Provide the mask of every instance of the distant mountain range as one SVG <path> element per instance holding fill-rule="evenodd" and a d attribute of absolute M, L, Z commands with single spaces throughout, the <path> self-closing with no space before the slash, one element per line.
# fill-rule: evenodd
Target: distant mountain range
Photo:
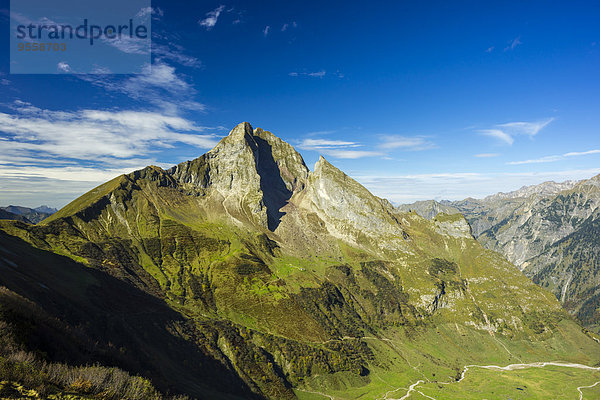
<path fill-rule="evenodd" d="M 558 183 L 550 182 L 524 187 L 511 193 L 499 193 L 479 200 L 470 198 L 461 201 L 423 202 L 400 206 L 404 210 L 411 209 L 428 219 L 438 211 L 463 213 L 471 225 L 475 236 L 485 247 L 500 252 L 537 283 L 553 292 L 569 312 L 575 315 L 588 326 L 598 330 L 600 318 L 600 236 L 598 231 L 600 207 L 600 175 L 587 180 Z"/>
<path fill-rule="evenodd" d="M 49 207 L 44 205 L 36 208 L 30 208 L 10 205 L 6 207 L 0 207 L 0 219 L 11 219 L 34 224 L 38 223 L 59 210 Z"/>
<path fill-rule="evenodd" d="M 481 398 L 458 384 L 470 364 L 505 364 L 557 360 L 594 365 L 600 361 L 600 345 L 595 335 L 576 324 L 550 293 L 535 285 L 501 255 L 487 249 L 472 237 L 471 227 L 462 215 L 439 214 L 431 220 L 394 208 L 321 157 L 311 172 L 295 149 L 271 133 L 242 122 L 210 152 L 166 170 L 153 166 L 120 176 L 88 192 L 35 226 L 15 220 L 0 222 L 0 339 L 0 361 L 22 388 L 56 396 L 95 396 L 117 390 L 113 380 L 97 376 L 122 376 L 120 390 L 128 398 L 160 398 L 156 390 L 206 399 L 385 398 L 407 396 L 421 381 L 439 398 Z M 538 397 L 555 391 L 492 384 L 484 396 L 494 397 L 493 390 L 500 390 L 504 397 L 518 397 L 524 389 Z M 94 371 L 80 368 L 83 364 L 99 364 Z"/>

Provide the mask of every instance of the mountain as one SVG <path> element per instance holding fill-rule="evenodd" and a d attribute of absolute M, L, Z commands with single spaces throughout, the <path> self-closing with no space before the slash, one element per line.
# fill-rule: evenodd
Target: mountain
<path fill-rule="evenodd" d="M 21 222 L 32 223 L 26 217 L 4 210 L 6 209 L 0 208 L 0 219 L 12 220 L 23 221 Z"/>
<path fill-rule="evenodd" d="M 592 365 L 600 363 L 600 339 L 574 322 L 553 295 L 534 284 L 502 256 L 481 246 L 472 236 L 471 227 L 462 215 L 440 214 L 430 221 L 412 212 L 402 212 L 368 190 L 321 157 L 311 172 L 295 149 L 271 133 L 242 122 L 205 155 L 166 170 L 153 166 L 120 176 L 88 192 L 35 226 L 16 221 L 0 221 L 0 282 L 8 300 L 0 298 L 0 327 L 8 326 L 15 344 L 0 344 L 0 356 L 12 360 L 11 373 L 27 367 L 41 374 L 48 363 L 79 372 L 81 363 L 118 368 L 133 379 L 147 380 L 161 393 L 184 394 L 201 399 L 386 398 L 418 381 L 428 382 L 443 392 L 442 382 L 461 380 L 465 366 L 561 360 Z M 74 383 L 54 377 L 51 383 L 19 382 L 32 390 L 73 390 Z M 103 392 L 87 378 L 81 378 L 75 388 L 88 387 L 93 396 Z M 472 392 L 462 392 L 458 398 L 472 398 Z M 37 312 L 21 311 L 24 303 Z"/>
<path fill-rule="evenodd" d="M 566 181 L 558 183 L 553 181 L 549 181 L 534 185 L 524 186 L 517 190 L 505 193 L 501 192 L 488 196 L 483 201 L 491 202 L 495 200 L 525 198 L 532 196 L 542 197 L 554 195 L 562 191 L 571 189 L 579 182 L 575 181 Z"/>
<path fill-rule="evenodd" d="M 44 205 L 34 208 L 34 211 L 47 214 L 52 214 L 58 211 L 58 209 L 46 206 L 47 205 Z"/>
<path fill-rule="evenodd" d="M 433 200 L 427 200 L 425 201 L 418 201 L 412 204 L 408 204 L 398 205 L 397 209 L 402 212 L 409 212 L 414 211 L 419 215 L 425 218 L 430 220 L 434 218 L 441 213 L 449 214 L 453 214 L 460 213 L 458 209 L 450 205 L 440 202 Z"/>
<path fill-rule="evenodd" d="M 598 239 L 598 230 L 600 207 L 600 175 L 587 180 L 558 183 L 546 182 L 539 185 L 527 186 L 513 192 L 496 194 L 480 200 L 468 199 L 461 201 L 438 203 L 446 207 L 452 207 L 465 216 L 473 228 L 473 233 L 484 246 L 503 254 L 535 282 L 552 291 L 567 310 L 587 326 L 596 330 L 600 328 L 600 279 L 600 249 Z M 404 205 L 404 209 L 413 207 L 423 212 L 417 205 Z M 425 212 L 426 217 L 432 215 Z"/>
<path fill-rule="evenodd" d="M 13 219 L 20 220 L 24 222 L 28 222 L 34 224 L 38 223 L 49 216 L 58 211 L 58 210 L 45 206 L 41 206 L 34 209 L 25 207 L 10 205 L 6 207 L 0 207 L 0 219 Z M 13 216 L 18 216 L 16 218 Z"/>

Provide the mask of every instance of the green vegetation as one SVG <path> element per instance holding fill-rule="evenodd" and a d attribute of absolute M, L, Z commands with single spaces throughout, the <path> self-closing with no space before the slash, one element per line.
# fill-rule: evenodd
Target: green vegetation
<path fill-rule="evenodd" d="M 583 399 L 594 399 L 600 393 L 597 388 L 583 388 L 600 381 L 600 372 L 553 366 L 547 366 L 543 368 L 534 367 L 509 371 L 472 367 L 466 373 L 464 379 L 457 383 L 453 382 L 428 382 L 418 386 L 414 395 L 409 398 L 422 399 L 428 396 L 435 398 L 456 399 L 506 398 L 515 399 L 548 399 L 552 398 L 569 399 L 579 398 L 578 386 L 582 388 Z"/>
<path fill-rule="evenodd" d="M 209 154 L 166 171 L 152 166 L 106 183 L 76 200 L 38 226 L 0 220 L 0 285 L 5 286 L 0 319 L 15 331 L 16 349 L 34 355 L 32 375 L 48 376 L 49 364 L 71 378 L 42 381 L 58 393 L 100 397 L 106 392 L 146 396 L 169 392 L 210 399 L 269 399 L 322 398 L 324 394 L 346 399 L 377 398 L 422 379 L 427 382 L 453 379 L 469 364 L 499 364 L 560 360 L 595 365 L 600 359 L 600 348 L 593 333 L 583 330 L 563 311 L 554 296 L 535 285 L 498 254 L 483 248 L 472 236 L 463 217 L 443 215 L 430 222 L 413 213 L 401 213 L 322 159 L 311 174 L 296 151 L 266 131 L 253 131 L 247 123 L 239 126 Z M 10 375 L 3 387 L 7 390 L 43 390 L 20 375 Z M 116 389 L 95 383 L 94 376 L 114 376 L 124 383 Z M 11 372 L 26 367 L 10 351 L 3 355 Z"/>

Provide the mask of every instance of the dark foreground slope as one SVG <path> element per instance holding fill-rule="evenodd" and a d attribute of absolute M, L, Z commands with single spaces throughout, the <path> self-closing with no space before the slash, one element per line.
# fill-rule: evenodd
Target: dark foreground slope
<path fill-rule="evenodd" d="M 472 237 L 470 227 L 463 217 L 441 214 L 431 222 L 413 213 L 401 213 L 321 158 L 312 172 L 293 148 L 270 133 L 241 123 L 208 154 L 166 170 L 152 166 L 117 178 L 89 192 L 36 226 L 7 220 L 0 223 L 3 234 L 0 284 L 98 345 L 83 352 L 73 340 L 73 355 L 67 345 L 60 352 L 44 341 L 22 344 L 46 359 L 76 365 L 95 362 L 115 366 L 148 378 L 160 389 L 210 399 L 229 396 L 283 399 L 318 391 L 344 398 L 379 398 L 418 379 L 446 381 L 458 376 L 466 364 L 530 362 L 558 359 L 596 365 L 600 359 L 600 347 L 592 336 L 573 322 L 553 296 L 532 283 L 499 254 L 485 249 Z"/>

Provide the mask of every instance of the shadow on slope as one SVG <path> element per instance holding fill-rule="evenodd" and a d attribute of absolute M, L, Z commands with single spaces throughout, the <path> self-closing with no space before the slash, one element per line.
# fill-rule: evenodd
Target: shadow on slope
<path fill-rule="evenodd" d="M 4 286 L 3 295 L 12 292 L 34 303 L 29 307 L 14 307 L 16 296 L 0 296 L 0 319 L 8 312 L 13 314 L 11 319 L 17 323 L 18 336 L 22 346 L 49 361 L 78 365 L 98 363 L 108 366 L 115 366 L 150 379 L 160 390 L 183 393 L 199 398 L 214 399 L 244 399 L 259 398 L 230 367 L 214 342 L 217 335 L 211 327 L 195 326 L 160 300 L 100 271 L 83 266 L 66 257 L 36 249 L 20 239 L 0 232 L 0 286 Z M 31 311 L 40 308 L 40 312 L 33 316 Z"/>
<path fill-rule="evenodd" d="M 265 140 L 257 136 L 253 136 L 258 146 L 258 154 L 257 171 L 260 177 L 260 186 L 264 196 L 264 202 L 267 209 L 267 222 L 269 231 L 275 231 L 279 224 L 284 213 L 279 210 L 286 205 L 292 194 L 281 177 L 279 168 L 273 157 L 272 146 Z"/>

